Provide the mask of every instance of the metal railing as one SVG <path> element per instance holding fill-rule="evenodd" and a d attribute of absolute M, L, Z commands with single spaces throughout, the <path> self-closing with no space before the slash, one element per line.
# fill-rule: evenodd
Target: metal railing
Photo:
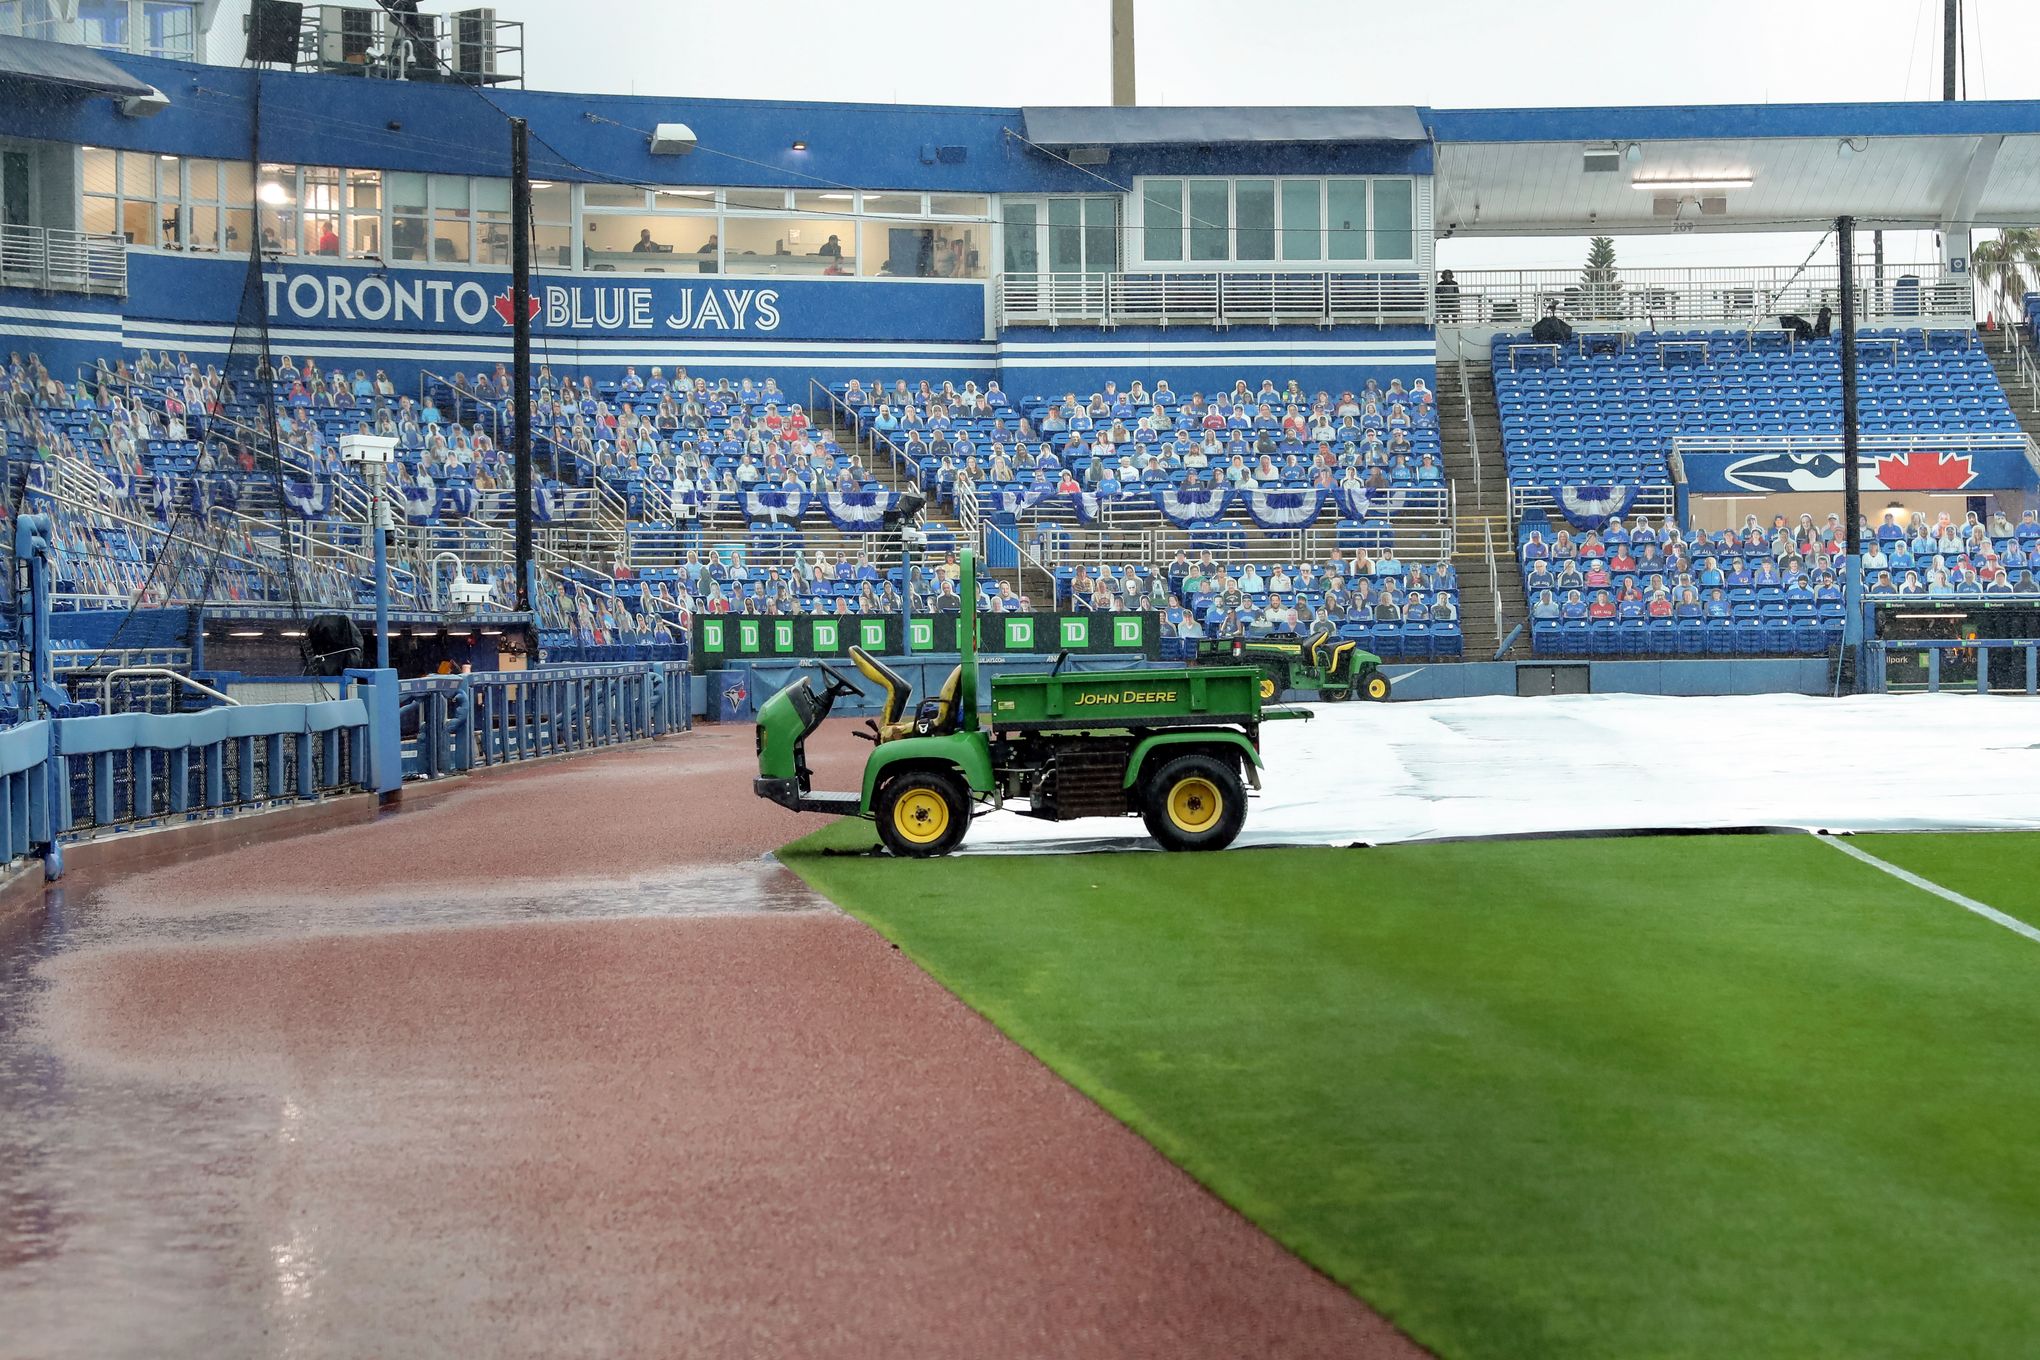
<path fill-rule="evenodd" d="M 1439 326 L 1530 326 L 1553 305 L 1574 324 L 1615 323 L 1667 326 L 1700 323 L 1757 323 L 1793 312 L 1812 319 L 1823 304 L 1839 310 L 1841 294 L 1837 266 L 1740 266 L 1622 269 L 1615 283 L 1585 282 L 1577 269 L 1455 271 L 1459 295 L 1439 309 Z M 1912 324 L 1972 325 L 1975 317 L 1974 287 L 1968 275 L 1944 276 L 1939 263 L 1886 265 L 1881 283 L 1867 270 L 1857 270 L 1857 307 L 1865 322 L 1902 319 Z"/>
<path fill-rule="evenodd" d="M 507 763 L 601 749 L 687 730 L 691 725 L 685 664 L 655 663 L 546 667 L 533 670 L 414 679 L 400 682 L 405 728 L 405 772 L 407 777 L 438 778 Z"/>
<path fill-rule="evenodd" d="M 0 283 L 49 291 L 63 291 L 126 296 L 127 287 L 126 239 L 120 235 L 79 232 L 55 228 L 8 224 L 0 225 Z"/>
<path fill-rule="evenodd" d="M 1375 553 L 1390 546 L 1399 560 L 1440 564 L 1452 558 L 1452 531 L 1449 525 L 1419 529 L 1402 528 L 1391 523 L 1380 528 L 1357 530 L 1331 527 L 1283 531 L 1258 531 L 1229 540 L 1218 553 L 1226 563 L 1313 563 L 1329 561 L 1335 551 L 1349 554 L 1357 542 Z M 1164 564 L 1180 551 L 1195 556 L 1212 546 L 1213 531 L 1175 528 L 1081 529 L 1054 526 L 1052 532 L 1031 534 L 1019 529 L 1021 549 L 1045 569 L 1135 563 Z"/>
<path fill-rule="evenodd" d="M 2028 412 L 2040 412 L 2040 363 L 2036 363 L 2032 347 L 2025 343 L 2018 328 L 2007 326 L 2004 330 L 2008 338 L 2007 347 L 2014 356 L 2016 376 L 2024 388 Z"/>
<path fill-rule="evenodd" d="M 370 78 L 448 80 L 464 84 L 523 86 L 524 25 L 519 21 L 498 19 L 492 9 L 476 8 L 459 13 L 388 15 L 374 5 L 318 5 L 305 7 L 298 36 L 298 67 L 328 74 L 352 74 Z"/>
<path fill-rule="evenodd" d="M 1464 418 L 1469 450 L 1475 474 L 1477 505 L 1486 510 L 1486 487 L 1481 453 L 1476 425 L 1470 371 L 1465 357 L 1462 352 L 1456 357 L 1457 375 L 1462 397 Z"/>
<path fill-rule="evenodd" d="M 1082 323 L 1102 325 L 1243 324 L 1306 324 L 1424 322 L 1430 319 L 1430 289 L 1424 273 L 1411 271 L 1354 271 L 1007 273 L 998 278 L 998 311 L 1003 325 Z"/>
<path fill-rule="evenodd" d="M 373 705 L 364 694 L 323 702 L 224 706 L 187 714 L 128 713 L 31 721 L 0 732 L 0 863 L 40 850 L 53 877 L 61 870 L 61 842 L 92 835 L 284 805 L 372 788 L 370 726 Z"/>
<path fill-rule="evenodd" d="M 1503 596 L 1497 555 L 1494 541 L 1493 518 L 1485 517 L 1482 522 L 1483 553 L 1485 566 L 1491 588 L 1495 630 L 1495 636 L 1499 641 L 1505 634 L 1503 607 Z"/>
<path fill-rule="evenodd" d="M 113 687 L 115 680 L 143 678 L 167 681 L 215 700 L 225 706 L 241 706 L 241 701 L 169 667 L 153 666 L 125 666 L 109 671 L 100 678 L 100 704 L 103 712 L 111 712 Z"/>

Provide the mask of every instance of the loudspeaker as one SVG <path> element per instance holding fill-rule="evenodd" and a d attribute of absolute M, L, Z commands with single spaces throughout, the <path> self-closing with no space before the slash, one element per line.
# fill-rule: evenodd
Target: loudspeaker
<path fill-rule="evenodd" d="M 256 63 L 295 65 L 298 53 L 299 33 L 302 26 L 303 5 L 292 0 L 253 0 L 248 22 L 245 59 Z"/>

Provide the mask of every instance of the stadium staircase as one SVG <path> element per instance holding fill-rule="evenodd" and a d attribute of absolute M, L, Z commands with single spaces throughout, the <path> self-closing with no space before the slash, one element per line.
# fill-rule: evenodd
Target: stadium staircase
<path fill-rule="evenodd" d="M 1506 632 L 1528 618 L 1521 573 L 1509 527 L 1508 490 L 1499 417 L 1489 359 L 1484 349 L 1459 359 L 1448 356 L 1441 342 L 1436 381 L 1442 459 L 1447 477 L 1455 488 L 1454 565 L 1460 580 L 1461 623 L 1467 659 L 1485 660 L 1494 656 Z M 1496 604 L 1500 600 L 1499 626 Z"/>
<path fill-rule="evenodd" d="M 2040 355 L 2026 329 L 2020 325 L 1996 330 L 1979 329 L 1978 338 L 1993 366 L 2014 415 L 2029 438 L 2040 443 Z"/>

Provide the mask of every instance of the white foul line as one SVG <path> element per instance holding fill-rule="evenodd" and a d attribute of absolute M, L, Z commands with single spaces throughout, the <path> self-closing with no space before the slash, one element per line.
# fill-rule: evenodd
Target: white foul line
<path fill-rule="evenodd" d="M 1982 903 L 1876 857 L 1824 832 L 1817 834 L 1817 838 L 1844 853 L 1908 884 L 1943 899 L 2029 939 L 2040 942 L 2040 929 Z"/>

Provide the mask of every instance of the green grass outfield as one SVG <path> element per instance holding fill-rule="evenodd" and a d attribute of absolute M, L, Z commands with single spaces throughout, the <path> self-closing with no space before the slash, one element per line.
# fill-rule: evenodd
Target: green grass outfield
<path fill-rule="evenodd" d="M 899 861 L 818 853 L 872 842 L 868 823 L 835 824 L 781 852 L 788 866 L 892 939 L 961 997 L 1285 1243 L 1444 1357 L 2022 1357 L 2040 1352 L 2040 945 L 1802 836 L 1571 839 L 1168 856 L 1150 853 Z M 2040 924 L 2040 835 L 1855 838 L 1858 847 Z"/>

